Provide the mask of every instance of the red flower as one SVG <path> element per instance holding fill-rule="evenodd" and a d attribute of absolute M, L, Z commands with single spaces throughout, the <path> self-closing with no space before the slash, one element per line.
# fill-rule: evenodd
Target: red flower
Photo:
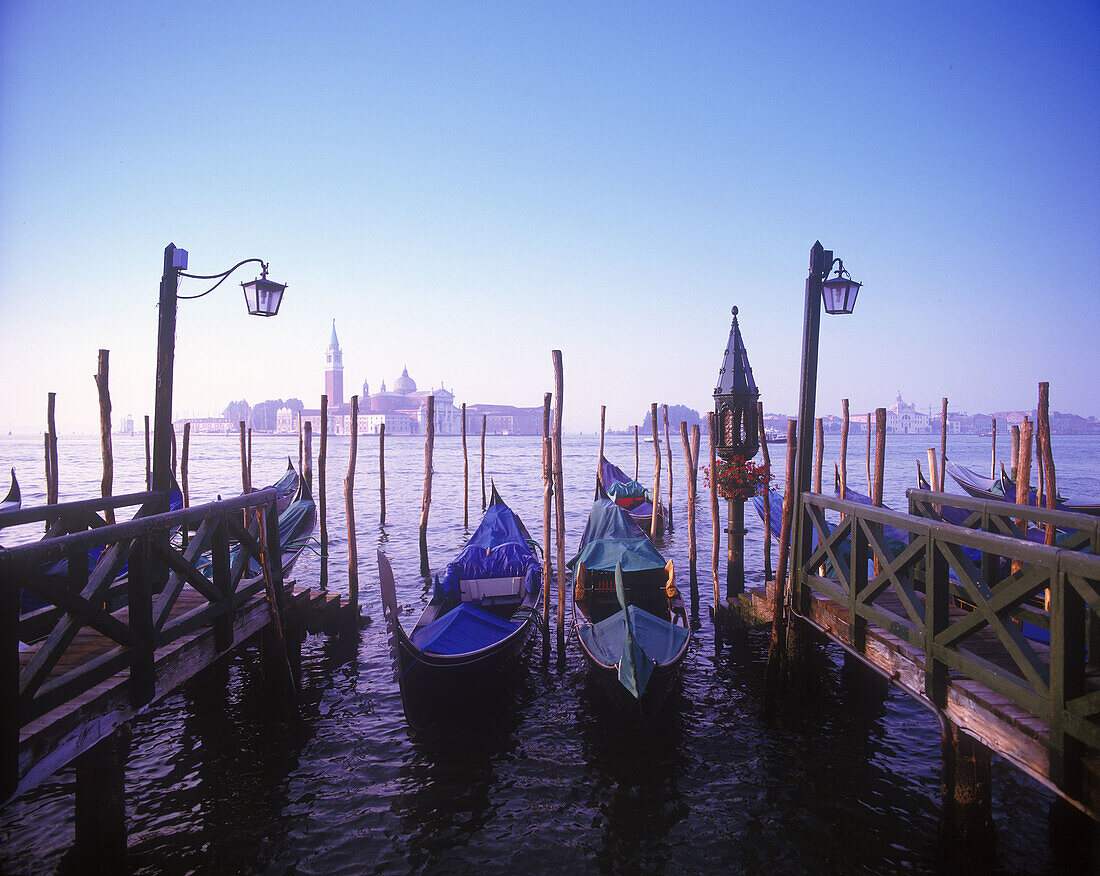
<path fill-rule="evenodd" d="M 716 464 L 716 480 L 718 493 L 724 498 L 746 500 L 755 495 L 765 493 L 771 481 L 771 475 L 768 466 L 747 461 L 740 457 L 734 457 L 733 461 L 718 460 Z M 710 486 L 710 467 L 704 465 L 705 485 Z"/>

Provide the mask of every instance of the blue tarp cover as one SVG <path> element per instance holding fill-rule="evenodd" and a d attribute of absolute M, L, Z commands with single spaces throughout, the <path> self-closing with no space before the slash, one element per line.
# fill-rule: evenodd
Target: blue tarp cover
<path fill-rule="evenodd" d="M 601 481 L 606 492 L 617 504 L 630 510 L 636 517 L 652 516 L 652 505 L 648 491 L 640 482 L 631 479 L 619 468 L 605 459 L 601 459 Z"/>
<path fill-rule="evenodd" d="M 609 499 L 600 498 L 593 503 L 581 541 L 580 552 L 566 564 L 573 569 L 579 560 L 589 569 L 613 572 L 619 562 L 624 572 L 665 568 L 666 561 L 625 511 Z"/>
<path fill-rule="evenodd" d="M 528 543 L 526 531 L 521 521 L 504 502 L 496 502 L 488 507 L 481 523 L 464 548 L 447 567 L 440 583 L 440 590 L 457 593 L 459 580 L 509 577 L 525 577 L 528 592 L 536 592 L 541 580 L 541 565 Z"/>
<path fill-rule="evenodd" d="M 502 640 L 516 631 L 521 625 L 498 617 L 471 603 L 462 603 L 436 620 L 413 633 L 411 637 L 413 644 L 424 651 L 437 654 L 455 656 L 479 651 Z"/>
<path fill-rule="evenodd" d="M 639 647 L 649 660 L 659 665 L 669 663 L 681 649 L 688 635 L 687 628 L 657 617 L 632 604 L 628 609 L 633 629 L 636 654 Z M 578 634 L 584 641 L 586 648 L 605 665 L 616 665 L 622 657 L 626 631 L 624 614 L 621 610 L 598 623 L 578 626 Z"/>

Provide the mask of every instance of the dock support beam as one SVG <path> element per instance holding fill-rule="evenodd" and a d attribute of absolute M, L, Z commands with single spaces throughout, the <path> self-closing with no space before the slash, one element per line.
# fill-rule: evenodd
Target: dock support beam
<path fill-rule="evenodd" d="M 991 752 L 985 745 L 965 733 L 953 722 L 945 720 L 942 727 L 941 820 L 941 853 L 946 872 L 963 872 L 971 867 L 986 869 L 994 853 L 994 840 L 991 801 Z"/>
<path fill-rule="evenodd" d="M 117 873 L 126 871 L 125 864 L 127 845 L 124 774 L 130 748 L 131 729 L 127 722 L 76 759 L 75 830 L 75 844 L 72 854 L 80 870 L 89 873 Z"/>

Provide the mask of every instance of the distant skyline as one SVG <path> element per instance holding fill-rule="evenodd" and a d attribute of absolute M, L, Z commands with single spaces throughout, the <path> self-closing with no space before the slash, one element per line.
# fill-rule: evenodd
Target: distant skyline
<path fill-rule="evenodd" d="M 323 393 L 323 354 L 332 319 L 337 319 L 349 387 L 406 366 L 426 386 L 442 380 L 463 400 L 535 407 L 553 386 L 552 349 L 564 352 L 566 432 L 595 431 L 603 403 L 609 428 L 628 428 L 656 401 L 708 411 L 734 304 L 766 411 L 797 411 L 805 276 L 811 244 L 819 239 L 864 286 L 852 317 L 822 317 L 818 413 L 888 406 L 899 388 L 914 404 L 974 413 L 1034 408 L 1038 381 L 1050 381 L 1052 410 L 1100 416 L 1100 387 L 1093 375 L 1100 288 L 1095 268 L 1100 218 L 1100 6 L 1087 0 L 1046 4 L 728 3 L 496 3 L 176 4 L 122 0 L 108 4 L 0 3 L 0 432 L 44 432 L 47 392 L 56 391 L 59 432 L 96 432 L 96 355 L 109 348 L 114 422 L 153 413 L 158 286 L 163 248 L 171 241 L 190 252 L 190 272 L 211 275 L 251 256 L 270 262 L 270 278 L 289 284 L 278 318 L 248 318 L 238 284 L 256 275 L 250 265 L 205 298 L 179 303 L 173 416 L 218 413 L 229 400 L 297 397 L 312 408 Z M 184 295 L 207 288 L 188 279 Z"/>

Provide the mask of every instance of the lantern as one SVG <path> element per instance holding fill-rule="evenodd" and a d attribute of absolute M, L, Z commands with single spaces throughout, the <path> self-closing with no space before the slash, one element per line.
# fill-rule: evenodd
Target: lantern
<path fill-rule="evenodd" d="M 822 282 L 822 295 L 825 309 L 828 314 L 852 314 L 858 292 L 862 284 L 852 280 L 844 268 L 841 260 L 837 259 L 837 276 Z"/>
<path fill-rule="evenodd" d="M 280 284 L 267 279 L 267 268 L 264 264 L 261 278 L 241 284 L 244 294 L 249 313 L 253 315 L 269 317 L 277 315 L 286 284 Z"/>

